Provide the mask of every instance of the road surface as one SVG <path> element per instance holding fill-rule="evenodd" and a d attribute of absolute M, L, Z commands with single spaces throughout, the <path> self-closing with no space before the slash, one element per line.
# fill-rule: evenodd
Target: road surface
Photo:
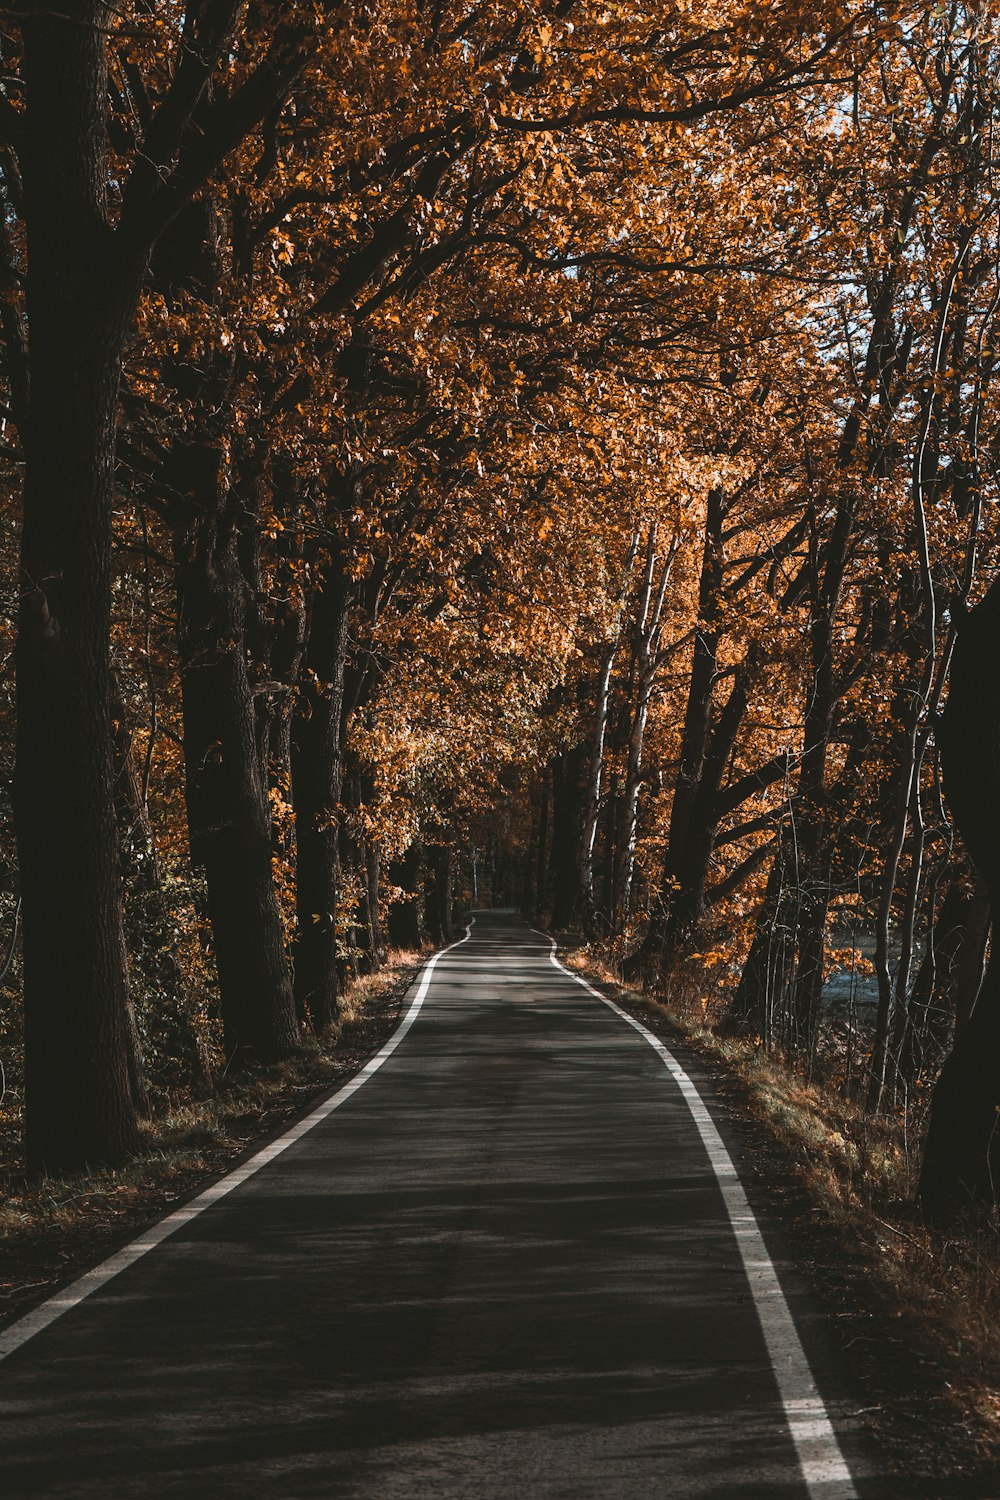
<path fill-rule="evenodd" d="M 479 913 L 465 943 L 445 953 L 421 985 L 422 1008 L 392 1054 L 333 1110 L 226 1195 L 191 1216 L 162 1241 L 8 1354 L 0 1367 L 3 1495 L 14 1497 L 271 1497 L 292 1500 L 666 1500 L 844 1500 L 863 1489 L 847 1476 L 816 1392 L 779 1389 L 783 1298 L 766 1279 L 752 1289 L 719 1181 L 685 1095 L 648 1041 L 550 960 L 550 944 L 516 917 Z M 780 1303 L 770 1351 L 760 1322 Z"/>

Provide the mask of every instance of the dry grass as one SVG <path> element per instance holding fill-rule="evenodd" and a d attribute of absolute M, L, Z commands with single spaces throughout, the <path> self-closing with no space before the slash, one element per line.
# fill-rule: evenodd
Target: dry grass
<path fill-rule="evenodd" d="M 327 1048 L 312 1043 L 287 1062 L 224 1082 L 218 1092 L 206 1098 L 180 1097 L 168 1102 L 143 1126 L 144 1150 L 122 1168 L 28 1182 L 18 1164 L 9 1162 L 0 1167 L 5 1190 L 0 1205 L 0 1320 L 15 1315 L 26 1303 L 76 1269 L 102 1256 L 114 1243 L 229 1166 L 257 1140 L 299 1114 L 314 1096 L 356 1072 L 394 1029 L 402 998 L 423 955 L 394 950 L 382 971 L 359 979 L 343 997 L 339 1034 Z"/>
<path fill-rule="evenodd" d="M 600 957 L 582 948 L 568 955 L 565 962 L 615 990 L 616 998 L 700 1053 L 737 1086 L 738 1101 L 766 1131 L 809 1199 L 814 1219 L 831 1227 L 866 1280 L 865 1299 L 875 1293 L 884 1313 L 925 1366 L 933 1365 L 969 1440 L 984 1454 L 1000 1449 L 1000 1216 L 981 1217 L 945 1234 L 927 1229 L 913 1204 L 922 1142 L 912 1114 L 872 1118 L 858 1099 L 821 1078 L 806 1082 L 801 1073 L 751 1040 L 727 1039 L 716 1035 L 710 1023 L 719 1001 L 707 1004 L 687 982 L 675 986 L 670 1000 L 624 988 Z"/>

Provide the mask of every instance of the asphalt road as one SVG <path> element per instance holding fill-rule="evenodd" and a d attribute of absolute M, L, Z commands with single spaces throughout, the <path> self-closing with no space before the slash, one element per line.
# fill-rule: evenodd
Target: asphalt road
<path fill-rule="evenodd" d="M 418 1016 L 390 1058 L 341 1105 L 268 1164 L 10 1354 L 0 1366 L 0 1491 L 14 1497 L 322 1497 L 326 1500 L 627 1500 L 670 1497 L 843 1500 L 854 1491 L 842 1477 L 804 1479 L 755 1301 L 718 1181 L 684 1095 L 646 1039 L 549 961 L 549 944 L 516 918 L 480 913 L 468 941 L 439 958 Z"/>

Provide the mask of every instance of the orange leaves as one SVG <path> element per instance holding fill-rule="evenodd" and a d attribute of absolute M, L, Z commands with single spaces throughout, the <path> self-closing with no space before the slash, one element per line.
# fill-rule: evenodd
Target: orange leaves
<path fill-rule="evenodd" d="M 199 420 L 192 376 L 207 367 L 231 370 L 215 421 L 232 429 L 227 475 L 253 536 L 264 599 L 307 609 L 315 581 L 301 558 L 335 552 L 358 595 L 351 660 L 376 663 L 378 686 L 353 725 L 354 747 L 374 779 L 372 823 L 390 843 L 451 797 L 487 809 L 501 779 L 563 741 L 584 714 L 596 657 L 614 633 L 624 581 L 628 609 L 639 610 L 642 588 L 622 576 L 631 537 L 677 539 L 662 621 L 638 844 L 651 867 L 665 831 L 696 632 L 709 628 L 698 595 L 707 494 L 721 490 L 729 505 L 717 658 L 721 695 L 744 660 L 755 661 L 746 717 L 725 771 L 734 780 L 801 738 L 810 699 L 811 617 L 842 496 L 851 495 L 853 528 L 832 649 L 846 716 L 868 725 L 877 714 L 879 670 L 904 671 L 907 651 L 888 637 L 912 627 L 915 605 L 878 592 L 912 562 L 914 444 L 925 402 L 933 403 L 924 511 L 941 590 L 954 588 L 964 566 L 952 495 L 965 484 L 971 506 L 994 496 L 998 422 L 990 393 L 997 228 L 988 210 L 992 167 L 970 118 L 992 112 L 960 14 L 904 5 L 878 15 L 840 3 L 675 0 L 653 16 L 641 2 L 575 4 L 570 25 L 540 3 L 461 11 L 376 0 L 332 25 L 321 7 L 309 8 L 318 39 L 301 89 L 213 180 L 220 227 L 217 280 L 176 287 L 154 267 L 125 391 L 137 447 L 182 452 Z M 157 8 L 161 50 L 135 42 L 155 95 L 168 73 L 182 10 Z M 771 833 L 759 830 L 718 848 L 712 876 L 721 878 Z M 956 254 L 972 229 L 938 353 L 933 343 Z M 260 49 L 249 32 L 232 54 L 242 77 Z M 870 338 L 879 298 L 892 306 L 880 343 Z M 996 47 L 985 14 L 974 46 Z M 839 775 L 851 761 L 842 744 L 829 761 Z M 983 514 L 984 545 L 995 547 L 992 515 Z"/>

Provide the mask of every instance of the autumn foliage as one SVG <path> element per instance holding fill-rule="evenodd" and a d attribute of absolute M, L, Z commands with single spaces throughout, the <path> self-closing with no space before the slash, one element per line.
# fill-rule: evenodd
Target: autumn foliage
<path fill-rule="evenodd" d="M 387 942 L 446 942 L 467 905 L 498 901 L 581 935 L 652 986 L 700 994 L 712 1018 L 866 1095 L 870 1110 L 923 1110 L 940 1072 L 922 1195 L 938 1216 L 993 1193 L 992 1138 L 1000 1092 L 1000 973 L 986 967 L 1000 844 L 997 525 L 1000 262 L 996 144 L 1000 11 L 995 4 L 540 4 L 124 4 L 68 0 L 4 20 L 0 123 L 3 532 L 9 644 L 2 747 L 13 772 L 3 899 L 11 941 L 4 1046 L 11 1125 L 26 1093 L 28 1162 L 36 1172 L 119 1158 L 135 1148 L 138 1117 L 169 1093 L 334 1037 L 344 979 L 383 960 Z"/>

